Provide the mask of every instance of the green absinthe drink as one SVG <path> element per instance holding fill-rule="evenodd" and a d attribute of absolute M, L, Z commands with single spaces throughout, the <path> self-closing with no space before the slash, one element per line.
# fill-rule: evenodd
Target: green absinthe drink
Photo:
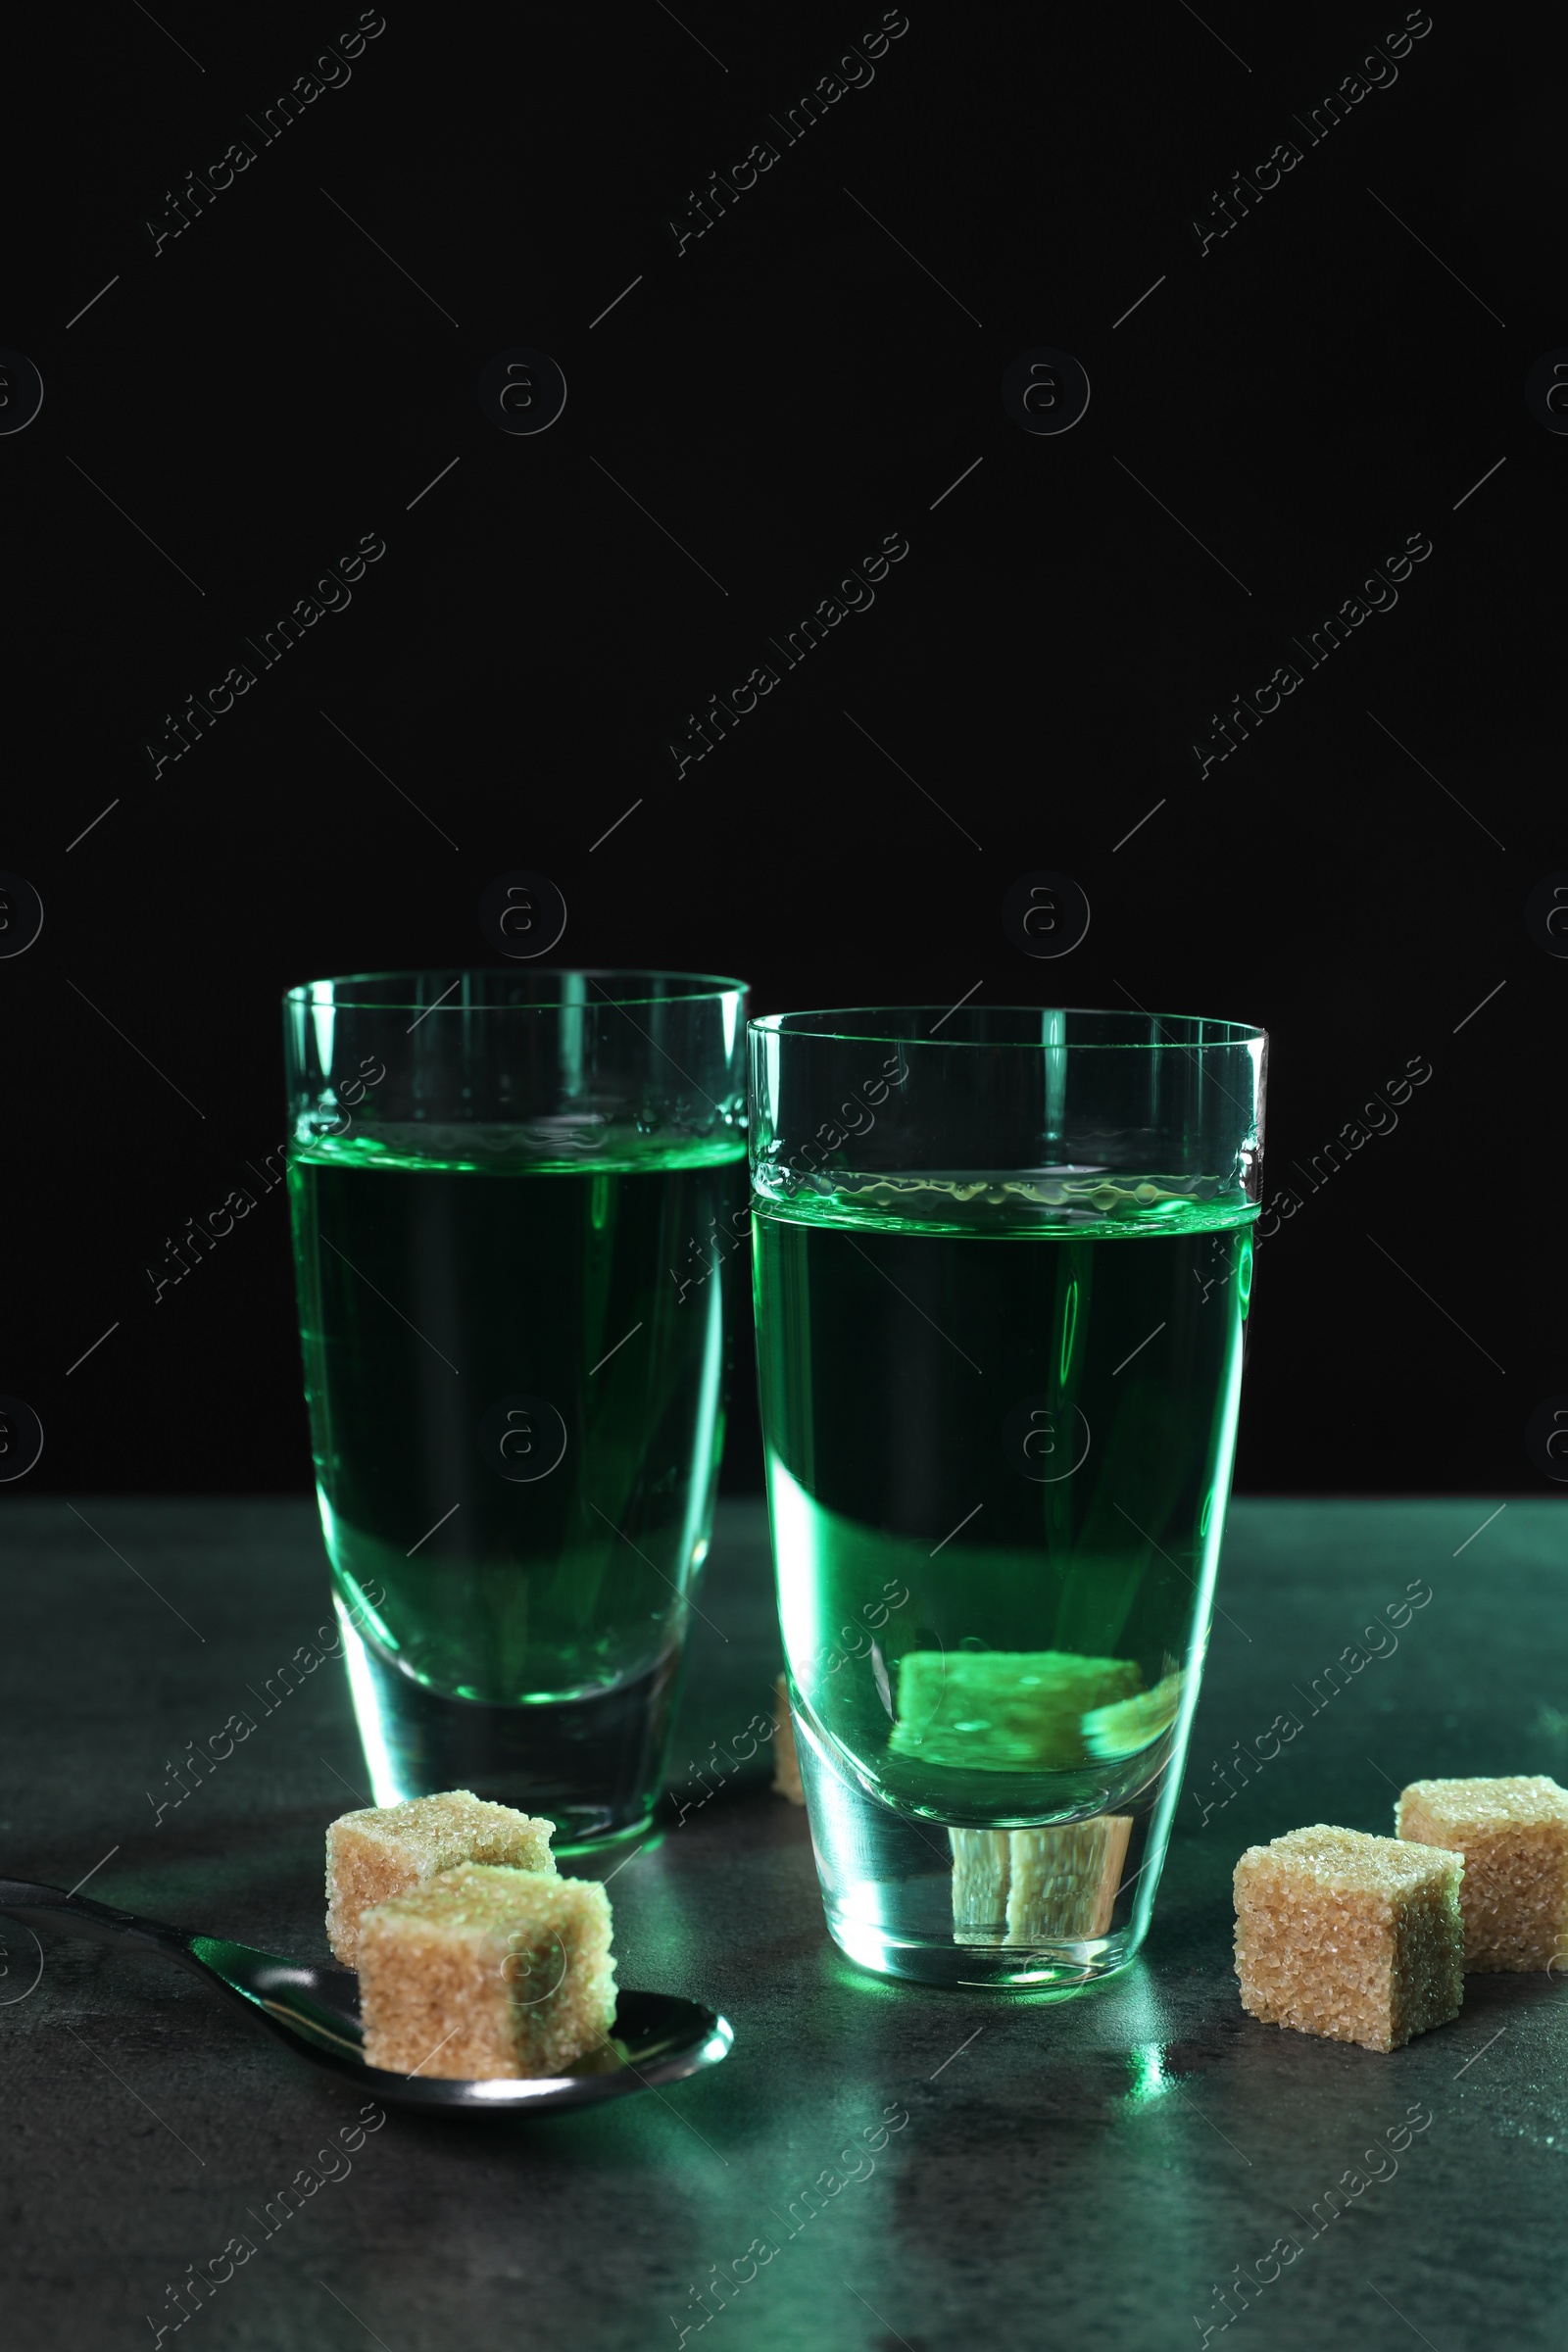
<path fill-rule="evenodd" d="M 725 1257 L 743 1189 L 744 1135 L 739 1080 L 741 984 L 651 974 L 382 975 L 291 992 L 288 1010 L 295 1115 L 289 1168 L 304 1359 L 319 1504 L 367 1761 L 378 1803 L 460 1785 L 558 1821 L 558 1847 L 580 1846 L 645 1827 L 662 1785 L 689 1609 L 708 1546 L 719 1463 L 731 1328 Z"/>
<path fill-rule="evenodd" d="M 1241 1024 L 1037 1009 L 959 1012 L 930 1036 L 942 1007 L 787 1016 L 752 1025 L 754 1261 L 769 1502 L 792 1701 L 829 1927 L 846 1953 L 882 1972 L 936 1981 L 1069 1989 L 1126 1964 L 1146 1933 L 1198 1691 L 1231 1475 L 1259 1180 L 1263 1040 Z"/>

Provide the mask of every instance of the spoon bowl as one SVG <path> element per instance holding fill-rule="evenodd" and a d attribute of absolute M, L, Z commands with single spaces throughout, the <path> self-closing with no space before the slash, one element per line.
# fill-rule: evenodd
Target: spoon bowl
<path fill-rule="evenodd" d="M 612 2034 L 597 2049 L 574 2061 L 570 2074 L 553 2078 L 471 2080 L 394 2074 L 364 2062 L 358 1976 L 352 1971 L 290 1960 L 232 1941 L 155 1922 L 49 1886 L 0 1878 L 0 1909 L 34 1930 L 54 1930 L 152 1950 L 194 1973 L 305 2060 L 349 2080 L 380 2102 L 426 2108 L 530 2112 L 585 2104 L 674 2082 L 720 2062 L 732 2047 L 733 2032 L 725 2019 L 699 2003 L 669 1995 L 620 1989 Z"/>

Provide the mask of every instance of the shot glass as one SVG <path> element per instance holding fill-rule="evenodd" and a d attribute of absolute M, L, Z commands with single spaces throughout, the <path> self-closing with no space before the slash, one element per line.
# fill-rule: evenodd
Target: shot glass
<path fill-rule="evenodd" d="M 744 1222 L 743 981 L 673 972 L 495 971 L 375 974 L 317 981 L 289 990 L 284 1008 L 290 1132 L 288 1167 L 305 1376 L 320 1515 L 369 1779 L 380 1805 L 459 1786 L 558 1822 L 558 1851 L 576 1851 L 646 1827 L 662 1783 L 687 1620 L 710 1543 L 731 1339 L 730 1271 L 736 1224 Z"/>
<path fill-rule="evenodd" d="M 932 1006 L 782 1013 L 750 1024 L 751 1169 L 759 1367 L 773 1548 L 796 1736 L 828 1928 L 849 1958 L 884 1976 L 1067 1993 L 1128 1964 L 1147 1933 L 1199 1690 L 1231 1477 L 1261 1174 L 1265 1037 L 1242 1022 L 1090 1010 Z"/>

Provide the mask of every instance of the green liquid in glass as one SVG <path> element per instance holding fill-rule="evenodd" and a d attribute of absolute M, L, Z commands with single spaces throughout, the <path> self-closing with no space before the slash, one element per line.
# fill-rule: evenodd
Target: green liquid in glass
<path fill-rule="evenodd" d="M 339 1597 L 404 1693 L 506 1708 L 555 1710 L 555 1743 L 566 1757 L 553 1800 L 570 1812 L 570 1780 L 616 1778 L 614 1755 L 649 1710 L 649 1684 L 671 1695 L 687 1593 L 706 1554 L 719 1461 L 728 1333 L 724 1273 L 711 1243 L 743 1196 L 736 1145 L 655 1149 L 634 1135 L 612 1140 L 591 1165 L 551 1156 L 548 1138 L 494 1126 L 326 1138 L 291 1154 L 289 1172 L 307 1390 L 322 1521 Z M 498 1405 L 524 1395 L 559 1413 L 565 1449 L 546 1475 L 517 1481 L 497 1464 L 528 1468 L 526 1442 L 514 1438 L 501 1457 L 481 1426 Z M 662 1759 L 659 1738 L 627 1769 L 645 1785 L 627 1798 L 632 1812 L 653 1802 Z M 420 1721 L 404 1743 L 435 1773 L 452 1743 Z M 531 1440 L 549 1459 L 555 1423 L 534 1415 Z M 377 1797 L 400 1772 L 411 1793 L 418 1761 L 378 1774 Z"/>
<path fill-rule="evenodd" d="M 782 1622 L 795 1692 L 825 1747 L 860 1786 L 902 1814 L 958 1827 L 1012 1829 L 1133 1803 L 1193 1700 L 1230 1479 L 1255 1209 L 1238 1200 L 1203 1202 L 1126 1178 L 1065 1216 L 1009 1179 L 843 1181 L 836 1193 L 757 1204 L 755 1258 L 761 1388 Z"/>

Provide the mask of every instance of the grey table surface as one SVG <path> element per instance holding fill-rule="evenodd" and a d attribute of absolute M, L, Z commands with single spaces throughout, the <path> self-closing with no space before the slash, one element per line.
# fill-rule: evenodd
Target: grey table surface
<path fill-rule="evenodd" d="M 1561 1504 L 1477 1501 L 1243 1503 L 1233 1506 L 1213 1646 L 1154 1927 L 1141 1962 L 1102 1989 L 1067 2002 L 889 1985 L 844 1963 L 824 1935 L 805 1816 L 767 1790 L 764 1759 L 718 1782 L 697 1770 L 767 1704 L 778 1656 L 761 1504 L 722 1506 L 670 1775 L 690 1810 L 617 1874 L 612 1887 L 622 1982 L 700 1996 L 731 2018 L 737 2040 L 726 2064 L 667 2091 L 529 2121 L 391 2113 L 350 2157 L 357 2102 L 178 1972 L 97 1946 L 0 1928 L 4 2334 L 19 2347 L 145 2345 L 173 2316 L 166 2291 L 241 2238 L 256 2248 L 170 2340 L 220 2347 L 460 2352 L 470 2346 L 671 2346 L 713 2329 L 721 2346 L 925 2352 L 983 2343 L 1188 2348 L 1233 2328 L 1279 2347 L 1560 2345 L 1565 2337 L 1568 1992 L 1559 1977 L 1472 1977 L 1460 2019 L 1389 2057 L 1265 2028 L 1242 2013 L 1231 1966 L 1229 1874 L 1243 1846 L 1318 1818 L 1388 1832 L 1396 1788 L 1415 1776 L 1542 1771 L 1568 1779 L 1568 1574 Z M 320 1537 L 305 1502 L 119 1501 L 10 1501 L 0 1522 L 0 1871 L 48 1881 L 282 1952 L 322 1958 L 322 1830 L 365 1787 L 341 1666 L 316 1672 L 181 1805 L 154 1821 L 168 1762 L 244 1708 L 328 1614 Z M 1286 1713 L 1302 1731 L 1246 1778 L 1233 1761 Z M 1432 1593 L 1396 1634 L 1363 1635 L 1413 1585 Z M 267 2235 L 259 2222 L 285 2183 L 319 2183 Z M 1324 1672 L 1349 1646 L 1362 1661 L 1338 1688 Z"/>

